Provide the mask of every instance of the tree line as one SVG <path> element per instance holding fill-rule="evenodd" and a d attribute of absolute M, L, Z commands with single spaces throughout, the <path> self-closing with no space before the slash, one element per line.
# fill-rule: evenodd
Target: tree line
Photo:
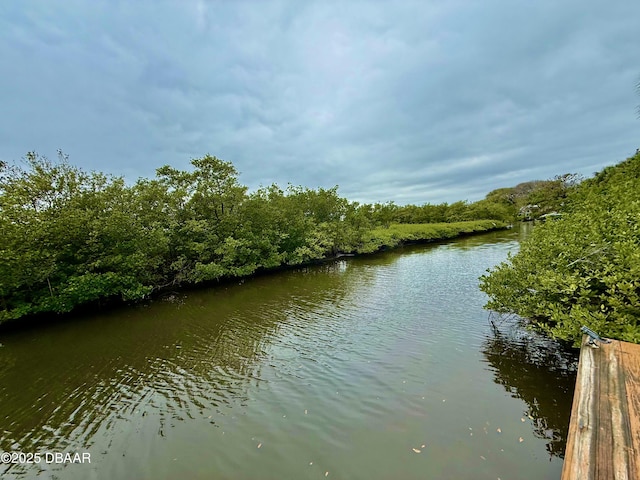
<path fill-rule="evenodd" d="M 259 270 L 286 265 L 295 265 L 344 253 L 364 253 L 395 245 L 405 240 L 446 238 L 467 232 L 487 230 L 516 218 L 518 204 L 526 197 L 511 189 L 496 190 L 475 204 L 464 202 L 399 206 L 392 203 L 360 204 L 338 196 L 337 187 L 312 189 L 290 185 L 285 188 L 273 185 L 251 192 L 238 182 L 238 173 L 233 164 L 209 155 L 191 161 L 192 171 L 183 171 L 167 166 L 157 169 L 155 178 L 142 178 L 129 186 L 122 178 L 98 172 L 87 172 L 70 164 L 67 157 L 60 152 L 57 161 L 29 152 L 21 164 L 0 163 L 0 322 L 42 312 L 69 312 L 79 305 L 106 299 L 134 300 L 144 298 L 153 292 L 175 286 L 249 275 Z M 448 227 L 412 229 L 395 228 L 393 224 L 426 224 L 446 223 Z"/>

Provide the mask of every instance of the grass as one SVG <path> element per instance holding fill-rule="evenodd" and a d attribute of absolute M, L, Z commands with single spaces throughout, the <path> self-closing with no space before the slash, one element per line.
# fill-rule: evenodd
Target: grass
<path fill-rule="evenodd" d="M 424 242 L 442 240 L 453 238 L 466 234 L 484 232 L 502 228 L 506 226 L 503 222 L 491 220 L 472 221 L 449 223 L 421 224 L 393 224 L 386 228 L 377 228 L 370 231 L 363 239 L 363 243 L 357 249 L 357 253 L 369 253 L 388 248 L 392 248 L 410 242 Z"/>

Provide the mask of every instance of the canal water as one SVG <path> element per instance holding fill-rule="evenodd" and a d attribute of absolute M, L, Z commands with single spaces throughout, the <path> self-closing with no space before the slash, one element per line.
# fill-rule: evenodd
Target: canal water
<path fill-rule="evenodd" d="M 487 297 L 478 289 L 478 277 L 517 249 L 518 232 L 513 230 L 470 237 L 440 244 L 408 247 L 390 252 L 258 277 L 222 287 L 172 294 L 148 304 L 54 322 L 25 330 L 0 332 L 0 451 L 40 455 L 40 463 L 0 464 L 2 478 L 119 479 L 559 479 L 575 380 L 576 355 L 521 329 L 515 320 L 497 317 L 482 309 Z M 56 463 L 55 453 L 90 454 L 90 463 Z"/>

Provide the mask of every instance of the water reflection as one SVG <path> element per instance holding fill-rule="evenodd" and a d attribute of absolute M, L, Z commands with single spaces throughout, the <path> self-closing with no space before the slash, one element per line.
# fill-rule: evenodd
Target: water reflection
<path fill-rule="evenodd" d="M 577 370 L 578 352 L 524 329 L 521 322 L 513 319 L 491 329 L 493 335 L 488 337 L 482 347 L 482 353 L 495 374 L 494 382 L 503 386 L 514 398 L 522 399 L 529 407 L 525 413 L 531 420 L 535 436 L 548 441 L 546 447 L 549 455 L 563 458 L 567 438 L 572 400 Z"/>
<path fill-rule="evenodd" d="M 199 419 L 215 425 L 235 407 L 247 404 L 249 390 L 262 381 L 261 368 L 269 363 L 269 352 L 280 335 L 282 325 L 297 322 L 296 329 L 303 335 L 330 310 L 349 310 L 353 288 L 361 289 L 375 279 L 376 267 L 394 262 L 393 258 L 378 258 L 367 268 L 360 268 L 356 275 L 350 263 L 345 261 L 255 279 L 221 288 L 180 294 L 150 304 L 42 325 L 2 332 L 0 355 L 0 451 L 55 451 L 92 446 L 97 438 L 109 438 L 129 424 L 129 429 L 143 435 L 164 437 L 175 423 L 189 419 Z"/>

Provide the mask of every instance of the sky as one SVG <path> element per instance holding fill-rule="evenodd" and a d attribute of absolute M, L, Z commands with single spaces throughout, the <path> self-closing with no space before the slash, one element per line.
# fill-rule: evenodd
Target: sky
<path fill-rule="evenodd" d="M 73 165 L 125 177 L 130 184 L 167 164 L 188 171 L 191 159 L 210 154 L 233 163 L 240 173 L 239 182 L 252 190 L 275 183 L 328 188 L 339 185 L 339 193 L 352 201 L 415 204 L 479 200 L 494 189 L 566 173 L 587 175 L 632 156 L 640 145 L 639 91 L 640 71 L 640 0 L 504 0 L 336 1 L 74 0 L 1 0 L 0 11 L 0 160 L 18 162 L 31 150 L 55 160 L 58 148 L 64 151 Z"/>

